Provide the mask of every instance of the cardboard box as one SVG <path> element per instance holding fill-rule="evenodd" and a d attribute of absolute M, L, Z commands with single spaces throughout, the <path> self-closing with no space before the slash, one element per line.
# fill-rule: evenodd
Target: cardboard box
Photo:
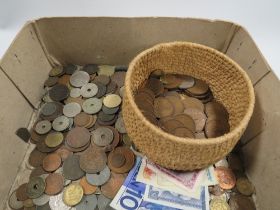
<path fill-rule="evenodd" d="M 254 84 L 256 96 L 256 105 L 253 117 L 247 130 L 241 140 L 243 148 L 247 174 L 256 187 L 258 209 L 280 210 L 280 205 L 278 201 L 280 185 L 280 143 L 278 139 L 280 135 L 279 123 L 280 119 L 279 111 L 280 101 L 279 81 L 263 57 L 253 40 L 244 28 L 234 23 L 216 20 L 208 20 L 185 18 L 157 18 L 153 17 L 139 18 L 79 17 L 57 18 L 44 18 L 28 22 L 18 34 L 0 62 L 0 87 L 1 99 L 0 124 L 1 142 L 0 153 L 1 157 L 0 162 L 0 193 L 1 209 L 5 209 L 7 197 L 19 171 L 29 145 L 20 140 L 14 133 L 20 127 L 27 127 L 38 107 L 43 93 L 43 84 L 54 64 L 62 64 L 71 63 L 84 65 L 88 63 L 109 64 L 128 64 L 133 57 L 143 50 L 161 42 L 178 41 L 188 41 L 203 44 L 216 49 L 226 54 L 242 66 L 249 76 Z"/>

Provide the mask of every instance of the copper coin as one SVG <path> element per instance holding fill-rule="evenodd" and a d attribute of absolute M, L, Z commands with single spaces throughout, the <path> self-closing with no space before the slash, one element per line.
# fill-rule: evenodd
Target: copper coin
<path fill-rule="evenodd" d="M 113 173 L 112 171 L 110 179 L 103 185 L 101 186 L 101 190 L 102 194 L 106 196 L 108 198 L 113 199 L 116 195 L 123 183 L 126 177 L 126 175 L 125 174 L 121 174 Z"/>
<path fill-rule="evenodd" d="M 244 177 L 241 177 L 237 179 L 236 186 L 238 191 L 242 194 L 248 196 L 252 195 L 254 192 L 254 187 L 250 181 L 249 182 L 248 178 Z"/>
<path fill-rule="evenodd" d="M 104 151 L 107 152 L 112 151 L 119 143 L 120 139 L 120 135 L 119 133 L 114 127 L 110 126 L 104 126 L 107 128 L 111 129 L 113 133 L 114 138 L 110 145 L 108 145 L 104 147 Z"/>
<path fill-rule="evenodd" d="M 142 113 L 148 121 L 149 121 L 153 124 L 157 126 L 159 126 L 159 123 L 155 115 L 152 113 L 144 111 L 142 111 Z"/>
<path fill-rule="evenodd" d="M 50 98 L 54 101 L 61 101 L 65 99 L 69 96 L 70 92 L 67 86 L 66 85 L 58 84 L 54 86 L 53 85 L 52 89 L 49 90 L 49 94 Z"/>
<path fill-rule="evenodd" d="M 68 85 L 70 80 L 70 75 L 65 75 L 61 76 L 58 80 L 58 84 Z"/>
<path fill-rule="evenodd" d="M 155 115 L 159 118 L 167 117 L 173 115 L 174 111 L 174 109 L 172 105 L 169 100 L 163 97 L 159 97 L 155 99 L 154 103 L 154 107 Z"/>
<path fill-rule="evenodd" d="M 146 87 L 153 91 L 153 94 L 154 92 L 155 96 L 158 96 L 163 93 L 164 89 L 164 87 L 162 83 L 159 79 L 153 78 L 149 78 L 146 84 Z"/>
<path fill-rule="evenodd" d="M 165 97 L 172 105 L 174 109 L 173 111 L 173 115 L 175 115 L 180 114 L 184 112 L 184 106 L 181 99 L 175 96 L 171 95 Z"/>
<path fill-rule="evenodd" d="M 46 183 L 45 193 L 49 195 L 55 195 L 59 193 L 63 190 L 64 184 L 64 179 L 62 175 L 57 173 L 53 173 L 48 175 L 45 181 Z"/>
<path fill-rule="evenodd" d="M 196 132 L 199 132 L 203 130 L 204 129 L 207 117 L 206 116 L 203 112 L 197 109 L 189 108 L 190 109 L 186 109 L 185 108 L 184 113 L 188 115 L 194 120 L 196 129 Z"/>
<path fill-rule="evenodd" d="M 67 137 L 66 135 L 66 140 L 68 145 L 74 148 L 77 148 L 85 146 L 90 140 L 90 135 L 89 131 L 85 128 L 81 127 L 76 127 L 74 128 L 68 132 Z"/>
<path fill-rule="evenodd" d="M 111 77 L 111 80 L 116 83 L 119 87 L 122 87 L 124 84 L 126 72 L 120 71 L 119 72 L 115 72 Z"/>
<path fill-rule="evenodd" d="M 213 138 L 224 135 L 225 133 L 229 132 L 230 128 L 228 122 L 225 120 L 213 119 L 211 119 L 206 121 L 205 130 L 206 136 L 209 138 Z"/>
<path fill-rule="evenodd" d="M 215 101 L 211 101 L 213 102 L 210 102 L 206 104 L 205 105 L 205 112 L 208 117 L 225 118 L 227 121 L 229 116 L 227 111 L 225 107 L 220 103 Z"/>
<path fill-rule="evenodd" d="M 152 105 L 155 98 L 155 96 L 150 94 L 149 92 L 142 90 L 140 90 L 135 96 L 135 101 L 137 104 L 141 104 L 141 101 L 144 100 L 151 103 Z"/>
<path fill-rule="evenodd" d="M 79 159 L 81 158 L 77 155 L 71 155 L 64 161 L 63 168 L 63 175 L 66 179 L 73 180 L 77 180 L 84 176 L 85 172 L 80 168 Z"/>
<path fill-rule="evenodd" d="M 43 160 L 43 169 L 48 172 L 52 172 L 59 168 L 61 164 L 61 159 L 59 155 L 54 153 L 47 155 Z"/>
<path fill-rule="evenodd" d="M 186 96 L 184 96 L 182 100 L 183 106 L 184 104 L 185 109 L 194 108 L 192 109 L 197 109 L 201 111 L 204 111 L 204 107 L 203 103 L 199 100 L 198 99 Z"/>
<path fill-rule="evenodd" d="M 74 148 L 68 145 L 66 141 L 65 144 L 65 145 L 67 149 L 73 152 L 78 153 L 76 152 L 81 152 L 85 150 L 89 147 L 90 143 L 90 140 L 87 144 L 82 147 Z"/>
<path fill-rule="evenodd" d="M 207 93 L 207 92 L 209 89 L 209 87 L 206 82 L 203 81 L 198 79 L 195 79 L 195 83 L 193 87 L 186 89 L 190 92 L 195 95 L 202 95 L 206 93 Z"/>
<path fill-rule="evenodd" d="M 180 127 L 176 128 L 172 131 L 171 132 L 172 134 L 179 137 L 188 138 L 193 138 L 195 137 L 193 132 L 188 129 L 184 127 Z"/>
<path fill-rule="evenodd" d="M 178 121 L 182 123 L 184 126 L 185 127 L 187 128 L 194 133 L 195 131 L 195 123 L 193 119 L 188 115 L 183 113 L 184 114 L 180 114 L 175 116 L 174 117 L 173 119 Z"/>
<path fill-rule="evenodd" d="M 105 75 L 99 75 L 94 78 L 94 82 L 99 82 L 103 84 L 104 85 L 108 85 L 110 82 L 110 77 Z"/>
<path fill-rule="evenodd" d="M 171 74 L 165 74 L 161 76 L 160 79 L 164 84 L 164 87 L 170 89 L 176 88 L 182 83 L 182 79 L 180 79 L 177 75 Z"/>
<path fill-rule="evenodd" d="M 89 129 L 90 128 L 92 128 L 95 124 L 97 120 L 97 116 L 95 115 L 91 115 L 90 117 L 90 121 L 85 127 Z"/>
<path fill-rule="evenodd" d="M 66 146 L 61 146 L 60 148 L 55 151 L 55 153 L 59 155 L 60 156 L 62 161 L 65 161 L 69 156 L 73 154 L 73 152 L 69 150 L 68 150 Z"/>
<path fill-rule="evenodd" d="M 173 132 L 174 130 L 175 129 L 180 127 L 184 127 L 184 125 L 180 122 L 176 120 L 170 119 L 172 120 L 169 120 L 162 122 L 162 128 L 168 132 Z"/>
<path fill-rule="evenodd" d="M 229 205 L 231 210 L 256 210 L 254 203 L 250 197 L 245 196 L 237 194 L 233 195 L 232 195 L 229 200 Z"/>
<path fill-rule="evenodd" d="M 137 95 L 135 98 L 135 102 L 140 110 L 143 112 L 144 111 L 148 112 L 153 113 L 155 112 L 154 105 L 152 101 L 149 101 L 143 98 L 139 98 L 142 96 Z"/>
<path fill-rule="evenodd" d="M 56 85 L 58 81 L 58 77 L 50 77 L 45 81 L 44 86 L 49 87 L 51 87 L 55 85 L 55 83 Z"/>
<path fill-rule="evenodd" d="M 83 127 L 89 123 L 90 119 L 90 116 L 92 116 L 84 112 L 82 112 L 80 113 L 74 117 L 74 122 L 76 126 Z"/>
<path fill-rule="evenodd" d="M 85 195 L 89 195 L 95 193 L 98 187 L 94 185 L 92 185 L 89 183 L 88 182 L 85 176 L 81 179 L 80 179 L 79 183 L 82 187 Z"/>
<path fill-rule="evenodd" d="M 38 167 L 38 166 L 42 165 L 43 159 L 48 155 L 45 153 L 43 153 L 38 150 L 35 148 L 30 154 L 29 158 L 28 161 L 29 159 L 29 164 L 34 167 Z"/>
<path fill-rule="evenodd" d="M 119 168 L 125 164 L 126 160 L 124 154 L 118 153 L 113 153 L 111 160 L 111 165 L 116 168 Z"/>
<path fill-rule="evenodd" d="M 19 201 L 24 201 L 28 199 L 27 192 L 27 183 L 25 183 L 21 185 L 17 188 L 16 192 L 16 196 Z"/>
<path fill-rule="evenodd" d="M 36 168 L 32 170 L 32 171 L 29 178 L 31 179 L 33 177 L 42 176 L 40 175 L 48 174 L 48 172 L 47 172 L 40 166 Z"/>
<path fill-rule="evenodd" d="M 117 147 L 117 148 L 109 153 L 108 160 L 108 166 L 113 172 L 118 173 L 125 173 L 129 171 L 133 166 L 135 161 L 135 157 L 134 154 L 129 148 L 125 147 Z M 113 160 L 115 155 L 113 154 L 118 153 L 124 155 L 125 159 L 125 163 L 120 167 L 114 167 L 112 164 Z"/>
<path fill-rule="evenodd" d="M 99 127 L 93 131 L 92 132 L 92 138 L 91 138 L 94 143 L 98 146 L 106 146 L 110 144 L 113 140 L 114 137 L 113 134 L 112 130 L 108 128 L 104 127 Z"/>
<path fill-rule="evenodd" d="M 46 136 L 46 134 L 40 135 L 42 134 L 38 134 L 34 129 L 32 129 L 31 134 L 31 139 L 36 143 L 41 141 L 45 141 L 44 140 Z"/>
<path fill-rule="evenodd" d="M 223 189 L 228 190 L 233 188 L 234 187 L 236 183 L 236 179 L 234 174 L 230 168 L 220 166 L 215 168 L 215 172 L 217 179 L 219 183 L 219 186 Z"/>

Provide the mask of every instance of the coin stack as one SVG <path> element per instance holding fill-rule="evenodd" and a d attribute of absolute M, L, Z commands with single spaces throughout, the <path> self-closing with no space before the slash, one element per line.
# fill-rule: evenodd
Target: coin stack
<path fill-rule="evenodd" d="M 89 64 L 82 67 L 71 65 L 54 67 L 49 73 L 49 77 L 44 84 L 47 91 L 43 98 L 43 102 L 38 119 L 31 132 L 31 141 L 35 146 L 28 159 L 27 167 L 32 170 L 28 182 L 22 184 L 10 195 L 9 206 L 13 209 L 31 209 L 44 210 L 48 209 L 57 210 L 75 209 L 79 210 L 83 209 L 110 209 L 109 204 L 118 191 L 135 161 L 134 153 L 130 150 L 131 142 L 125 129 L 121 111 L 121 107 L 126 67 Z"/>
<path fill-rule="evenodd" d="M 147 120 L 164 130 L 164 131 L 179 137 L 200 139 L 213 138 L 223 135 L 228 132 L 230 128 L 229 123 L 229 116 L 226 108 L 221 103 L 214 99 L 213 95 L 207 83 L 203 81 L 190 76 L 174 74 L 166 74 L 160 70 L 154 70 L 135 95 L 135 102 Z"/>

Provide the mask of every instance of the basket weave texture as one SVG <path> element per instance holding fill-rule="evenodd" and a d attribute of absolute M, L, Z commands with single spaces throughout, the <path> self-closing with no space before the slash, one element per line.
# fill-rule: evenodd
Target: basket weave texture
<path fill-rule="evenodd" d="M 128 133 L 138 150 L 156 163 L 167 168 L 177 170 L 192 170 L 204 168 L 211 164 L 213 164 L 228 154 L 236 144 L 245 130 L 252 115 L 255 101 L 253 86 L 248 76 L 240 66 L 230 58 L 216 50 L 202 45 L 186 42 L 172 42 L 157 45 L 144 51 L 134 58 L 130 64 L 126 75 L 125 86 L 125 91 L 123 105 L 123 116 L 125 125 Z M 194 139 L 177 137 L 167 133 L 151 123 L 146 119 L 138 108 L 134 101 L 134 96 L 137 90 L 149 76 L 152 70 L 160 69 L 167 73 L 174 73 L 190 75 L 196 78 L 206 81 L 210 87 L 216 100 L 220 102 L 225 106 L 229 113 L 230 132 L 222 136 L 216 138 L 202 139 Z"/>

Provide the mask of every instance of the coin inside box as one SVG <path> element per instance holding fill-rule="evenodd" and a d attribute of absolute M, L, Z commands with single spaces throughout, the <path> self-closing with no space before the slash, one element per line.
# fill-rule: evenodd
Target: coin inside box
<path fill-rule="evenodd" d="M 128 65 L 132 58 L 145 49 L 162 42 L 177 41 L 185 41 L 199 43 L 216 49 L 226 54 L 239 64 L 248 74 L 255 88 L 256 102 L 254 113 L 248 127 L 239 144 L 243 152 L 243 160 L 246 167 L 246 173 L 256 187 L 257 205 L 258 209 L 279 209 L 280 205 L 277 201 L 278 195 L 279 187 L 280 179 L 278 174 L 280 169 L 280 145 L 278 138 L 280 132 L 278 127 L 280 119 L 279 117 L 280 93 L 276 90 L 280 88 L 279 81 L 267 63 L 250 35 L 242 26 L 229 22 L 187 18 L 170 18 L 160 17 L 134 18 L 94 17 L 60 18 L 52 17 L 31 21 L 24 25 L 1 60 L 0 65 L 0 72 L 1 110 L 0 114 L 1 124 L 0 128 L 2 137 L 0 151 L 1 155 L 0 164 L 1 170 L 0 177 L 3 181 L 0 188 L 1 209 L 8 209 L 7 204 L 8 195 L 12 192 L 17 184 L 27 177 L 23 169 L 27 158 L 32 149 L 30 144 L 23 141 L 15 134 L 18 129 L 24 127 L 31 128 L 36 118 L 44 90 L 43 85 L 49 73 L 53 66 L 71 63 L 81 65 L 92 63 L 114 65 Z"/>

